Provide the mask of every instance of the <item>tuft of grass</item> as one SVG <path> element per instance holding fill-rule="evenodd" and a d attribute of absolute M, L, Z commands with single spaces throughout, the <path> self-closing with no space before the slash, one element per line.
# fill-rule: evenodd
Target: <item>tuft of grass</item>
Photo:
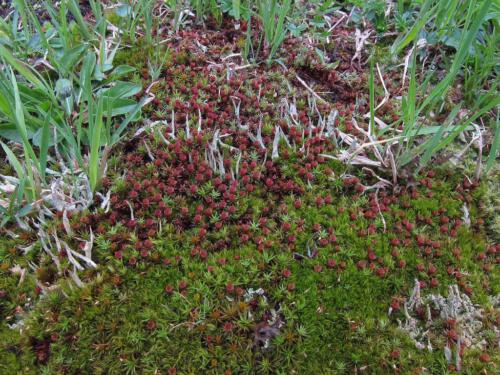
<path fill-rule="evenodd" d="M 266 44 L 266 48 L 268 49 L 268 57 L 267 59 L 268 63 L 273 59 L 284 40 L 287 32 L 287 28 L 284 21 L 291 10 L 291 0 L 284 0 L 281 2 L 277 0 L 257 0 L 257 6 L 258 14 L 263 26 L 263 32 Z"/>
<path fill-rule="evenodd" d="M 56 145 L 65 160 L 71 164 L 75 157 L 80 167 L 86 169 L 82 147 L 88 146 L 94 151 L 100 149 L 100 134 L 104 127 L 97 133 L 92 131 L 95 116 L 104 118 L 107 124 L 105 141 L 109 148 L 119 140 L 126 126 L 132 121 L 137 120 L 145 99 L 136 102 L 132 97 L 140 92 L 141 86 L 120 81 L 120 78 L 135 70 L 129 66 L 123 65 L 114 68 L 113 61 L 121 42 L 115 41 L 110 48 L 104 23 L 98 23 L 93 34 L 81 15 L 79 5 L 73 0 L 61 3 L 58 11 L 49 3 L 45 4 L 45 9 L 51 20 L 42 27 L 32 7 L 22 0 L 17 3 L 17 11 L 21 13 L 22 27 L 18 30 L 9 25 L 10 20 L 3 20 L 2 30 L 17 30 L 8 34 L 8 43 L 0 43 L 0 57 L 5 64 L 0 73 L 0 89 L 2 96 L 0 103 L 0 136 L 12 141 L 21 142 L 23 149 L 22 159 L 9 149 L 9 159 L 20 179 L 24 179 L 23 190 L 28 203 L 38 198 L 41 187 L 48 184 L 46 171 L 53 158 L 48 155 L 52 153 L 51 146 Z M 25 51 L 33 51 L 32 55 L 38 57 L 41 53 L 53 70 L 50 74 L 42 74 L 24 62 Z M 95 176 L 97 170 L 101 175 L 104 171 L 102 164 L 96 169 L 96 152 L 92 152 L 92 164 L 88 170 L 92 172 L 92 187 L 96 187 L 101 176 Z M 97 3 L 91 2 L 92 9 L 97 12 L 96 19 L 102 21 L 102 8 Z M 117 129 L 112 131 L 110 119 L 119 116 L 123 117 Z M 90 106 L 92 100 L 103 105 L 103 110 L 98 114 L 89 112 L 100 105 Z M 34 29 L 40 38 L 30 42 L 29 36 Z M 69 24 L 67 20 L 70 13 L 76 19 Z M 98 54 L 93 51 L 93 47 L 98 47 Z M 8 145 L 4 143 L 2 147 L 7 151 Z"/>
<path fill-rule="evenodd" d="M 463 68 L 469 53 L 470 47 L 474 40 L 487 15 L 492 3 L 488 0 L 481 2 L 473 1 L 469 2 L 468 11 L 464 23 L 462 36 L 448 72 L 444 78 L 427 90 L 433 73 L 428 73 L 422 85 L 418 85 L 416 72 L 417 58 L 417 39 L 418 33 L 432 13 L 432 9 L 436 8 L 439 4 L 431 8 L 432 1 L 428 0 L 424 4 L 421 11 L 427 15 L 422 17 L 406 35 L 402 40 L 396 40 L 391 49 L 395 52 L 399 51 L 413 39 L 414 46 L 412 56 L 408 94 L 404 97 L 402 106 L 404 127 L 402 136 L 406 143 L 404 146 L 400 143 L 397 159 L 399 167 L 403 167 L 419 158 L 419 166 L 416 170 L 417 174 L 427 164 L 436 153 L 446 147 L 462 132 L 470 126 L 473 122 L 493 109 L 498 107 L 500 100 L 494 93 L 495 89 L 491 90 L 480 99 L 471 109 L 470 114 L 459 120 L 455 119 L 463 103 L 458 104 L 450 113 L 446 122 L 435 129 L 433 136 L 423 141 L 419 140 L 420 145 L 416 145 L 415 141 L 423 134 L 428 133 L 422 117 L 439 106 L 446 93 L 452 86 Z M 417 100 L 418 97 L 424 98 L 421 101 Z"/>

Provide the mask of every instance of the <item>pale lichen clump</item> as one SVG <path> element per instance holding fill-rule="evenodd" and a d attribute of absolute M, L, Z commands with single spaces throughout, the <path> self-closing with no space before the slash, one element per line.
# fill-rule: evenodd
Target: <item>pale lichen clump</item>
<path fill-rule="evenodd" d="M 404 304 L 405 321 L 398 320 L 399 328 L 406 332 L 414 341 L 416 348 L 431 351 L 435 350 L 431 341 L 445 337 L 445 346 L 437 350 L 443 350 L 447 363 L 454 363 L 457 370 L 461 370 L 462 364 L 461 354 L 464 347 L 483 350 L 487 347 L 486 334 L 487 330 L 484 326 L 484 308 L 472 302 L 468 295 L 461 292 L 457 285 L 449 285 L 448 294 L 445 298 L 442 294 L 423 293 L 420 287 L 420 282 L 415 279 L 415 285 L 408 299 Z M 500 306 L 500 295 L 489 297 L 489 302 L 494 310 Z M 495 341 L 500 342 L 500 330 L 494 325 Z M 443 323 L 449 328 L 443 333 L 440 327 Z M 391 307 L 389 313 L 393 312 Z"/>

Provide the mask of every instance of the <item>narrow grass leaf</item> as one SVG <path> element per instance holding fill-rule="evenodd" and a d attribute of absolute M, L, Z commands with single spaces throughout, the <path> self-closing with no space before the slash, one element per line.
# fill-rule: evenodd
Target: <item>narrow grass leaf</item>
<path fill-rule="evenodd" d="M 45 87 L 37 76 L 32 70 L 31 68 L 21 61 L 14 57 L 14 55 L 6 48 L 0 43 L 0 57 L 3 57 L 7 63 L 17 71 L 25 78 L 37 87 L 43 90 Z"/>
<path fill-rule="evenodd" d="M 98 185 L 99 178 L 98 174 L 99 170 L 99 157 L 101 145 L 101 134 L 103 123 L 103 99 L 100 96 L 95 114 L 89 113 L 89 116 L 94 118 L 91 129 L 90 155 L 88 168 L 89 172 L 89 178 L 92 191 L 95 191 Z"/>
<path fill-rule="evenodd" d="M 448 73 L 443 80 L 440 81 L 426 97 L 419 109 L 419 113 L 447 90 L 458 73 L 469 51 L 469 47 L 472 43 L 491 5 L 492 0 L 485 0 L 481 5 L 481 7 L 475 16 L 472 22 L 472 26 L 464 33 L 457 52 Z M 471 21 L 472 11 L 475 1 L 471 1 L 467 18 L 465 29 Z"/>
<path fill-rule="evenodd" d="M 500 146 L 500 130 L 499 111 L 497 111 L 495 125 L 494 137 L 486 164 L 485 170 L 488 172 L 490 171 L 494 164 L 498 154 Z"/>
<path fill-rule="evenodd" d="M 22 166 L 20 162 L 15 155 L 7 145 L 1 141 L 0 140 L 0 145 L 1 145 L 6 155 L 9 162 L 14 169 L 18 177 L 18 178 L 22 178 L 25 174 L 24 168 Z"/>
<path fill-rule="evenodd" d="M 420 31 L 428 21 L 434 12 L 434 6 L 431 10 L 432 0 L 426 0 L 423 5 L 419 14 L 417 20 L 408 33 L 402 37 L 398 37 L 391 47 L 391 53 L 396 54 L 398 53 L 409 44 L 416 39 Z"/>
<path fill-rule="evenodd" d="M 47 184 L 46 178 L 46 174 L 48 154 L 49 143 L 50 127 L 49 119 L 50 113 L 45 116 L 44 124 L 42 130 L 42 135 L 40 145 L 40 172 L 43 182 Z"/>
<path fill-rule="evenodd" d="M 369 87 L 369 97 L 370 117 L 369 130 L 369 134 L 372 135 L 374 134 L 375 122 L 375 103 L 374 105 L 375 99 L 375 95 L 374 72 L 374 60 L 373 55 L 370 60 L 370 64 Z"/>
<path fill-rule="evenodd" d="M 79 4 L 74 0 L 65 0 L 67 1 L 67 5 L 72 15 L 73 15 L 78 26 L 80 31 L 87 41 L 88 40 L 93 39 L 89 31 L 86 23 L 81 12 Z"/>

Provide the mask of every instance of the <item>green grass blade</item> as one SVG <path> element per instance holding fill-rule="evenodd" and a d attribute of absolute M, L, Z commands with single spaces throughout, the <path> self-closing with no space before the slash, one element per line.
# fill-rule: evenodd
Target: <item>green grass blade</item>
<path fill-rule="evenodd" d="M 105 18 L 104 19 L 103 9 L 100 2 L 101 1 L 89 0 L 89 3 L 96 20 L 96 24 L 99 25 L 102 23 Z"/>
<path fill-rule="evenodd" d="M 11 82 L 13 87 L 14 101 L 15 107 L 14 111 L 16 126 L 18 130 L 23 141 L 23 145 L 28 152 L 28 155 L 25 155 L 25 157 L 29 157 L 35 160 L 37 159 L 29 141 L 28 133 L 25 120 L 24 113 L 24 107 L 21 101 L 18 88 L 17 81 L 15 77 L 14 73 L 11 69 Z"/>
<path fill-rule="evenodd" d="M 236 21 L 239 21 L 240 19 L 240 0 L 232 0 L 232 5 L 234 17 Z"/>
<path fill-rule="evenodd" d="M 40 145 L 40 168 L 39 168 L 42 179 L 44 183 L 47 183 L 46 178 L 46 174 L 48 154 L 49 143 L 50 127 L 49 118 L 49 114 L 45 116 L 44 124 L 42 130 L 42 135 Z"/>
<path fill-rule="evenodd" d="M 14 0 L 13 4 L 15 7 L 19 12 L 21 16 L 23 28 L 23 32 L 25 32 L 28 34 L 26 35 L 29 39 L 31 36 L 31 32 L 27 14 L 27 5 L 25 0 Z"/>
<path fill-rule="evenodd" d="M 99 158 L 101 146 L 100 144 L 101 140 L 101 133 L 103 125 L 103 98 L 100 96 L 95 114 L 89 112 L 89 117 L 94 117 L 93 123 L 91 129 L 90 155 L 88 169 L 89 178 L 92 191 L 94 191 L 97 189 L 99 182 Z"/>
<path fill-rule="evenodd" d="M 455 126 L 454 131 L 449 134 L 446 138 L 442 140 L 436 149 L 436 152 L 446 147 L 467 127 L 476 120 L 488 112 L 493 108 L 500 105 L 500 97 L 497 96 L 485 105 L 475 113 L 469 118 L 465 120 L 462 124 Z"/>
<path fill-rule="evenodd" d="M 111 143 L 112 145 L 117 143 L 120 139 L 123 132 L 128 124 L 134 120 L 139 112 L 146 102 L 147 98 L 143 97 L 136 105 L 127 115 L 118 128 L 119 129 L 116 129 L 111 138 Z"/>
<path fill-rule="evenodd" d="M 75 0 L 66 0 L 67 6 L 71 13 L 73 15 L 78 26 L 80 31 L 86 40 L 90 40 L 93 38 L 92 37 L 89 31 L 86 23 L 83 17 L 79 6 Z"/>
<path fill-rule="evenodd" d="M 374 135 L 375 121 L 375 103 L 374 105 L 375 99 L 375 95 L 374 72 L 374 60 L 373 55 L 370 60 L 369 81 L 369 98 L 370 116 L 369 131 L 370 135 Z"/>
<path fill-rule="evenodd" d="M 391 47 L 391 53 L 396 54 L 400 52 L 404 48 L 414 40 L 416 39 L 420 31 L 428 21 L 434 12 L 434 6 L 431 10 L 431 6 L 433 2 L 432 0 L 426 0 L 423 5 L 419 14 L 417 20 L 408 33 L 402 37 L 397 38 Z"/>
<path fill-rule="evenodd" d="M 497 111 L 496 121 L 495 122 L 495 126 L 494 137 L 486 164 L 485 168 L 486 172 L 489 172 L 493 166 L 497 157 L 498 151 L 499 153 L 500 143 L 500 130 L 499 111 Z"/>
<path fill-rule="evenodd" d="M 247 26 L 245 44 L 243 54 L 244 60 L 248 61 L 249 56 L 251 49 L 253 53 L 252 36 L 252 27 L 251 23 L 252 17 L 252 13 L 253 12 L 249 11 L 247 19 Z"/>
<path fill-rule="evenodd" d="M 416 40 L 415 45 L 413 52 L 412 61 L 412 66 L 410 72 L 410 79 L 409 84 L 408 95 L 405 102 L 405 114 L 404 118 L 405 120 L 405 124 L 403 134 L 405 135 L 412 131 L 415 125 L 416 101 L 417 82 L 416 81 L 416 68 L 417 64 L 416 57 L 417 53 Z"/>
<path fill-rule="evenodd" d="M 446 91 L 453 81 L 459 72 L 462 65 L 467 55 L 468 55 L 469 47 L 472 43 L 491 5 L 492 0 L 485 0 L 482 4 L 479 10 L 472 21 L 472 25 L 464 35 L 460 43 L 459 47 L 449 71 L 443 80 L 439 82 L 426 98 L 420 107 L 419 112 L 420 112 Z M 466 27 L 472 15 L 472 10 L 468 11 Z M 469 10 L 476 2 L 471 1 Z"/>
<path fill-rule="evenodd" d="M 408 149 L 412 147 L 415 135 L 416 117 L 415 115 L 416 109 L 416 56 L 417 52 L 416 47 L 416 40 L 414 44 L 414 49 L 412 53 L 412 63 L 410 71 L 410 79 L 407 97 L 403 97 L 402 104 L 403 116 L 403 137 L 408 137 L 406 144 L 405 153 L 407 153 Z M 398 147 L 397 154 L 398 163 L 400 162 L 399 157 L 403 151 L 404 143 L 400 143 Z"/>
<path fill-rule="evenodd" d="M 280 38 L 281 40 L 283 35 L 286 31 L 284 28 L 284 24 L 285 18 L 289 11 L 291 3 L 291 0 L 284 0 L 284 2 L 279 8 L 279 16 L 278 21 L 275 27 L 276 32 L 275 30 L 273 41 L 273 45 L 277 43 Z"/>
<path fill-rule="evenodd" d="M 424 167 L 428 163 L 435 154 L 436 150 L 440 143 L 446 131 L 448 130 L 449 126 L 453 121 L 457 115 L 460 109 L 458 104 L 451 112 L 448 116 L 444 123 L 440 126 L 439 131 L 434 134 L 434 136 L 425 142 L 423 148 L 425 150 L 420 160 L 420 165 L 417 171 L 417 175 L 422 167 Z"/>
<path fill-rule="evenodd" d="M 7 145 L 0 140 L 0 144 L 2 147 L 6 155 L 9 162 L 14 169 L 18 177 L 18 178 L 22 178 L 25 174 L 24 168 L 22 166 L 20 162 L 15 155 Z"/>
<path fill-rule="evenodd" d="M 45 89 L 45 87 L 42 82 L 32 70 L 26 64 L 14 57 L 14 55 L 6 48 L 0 43 L 0 56 L 13 68 L 18 72 L 25 78 L 34 85 L 38 88 Z"/>
<path fill-rule="evenodd" d="M 81 100 L 87 102 L 91 99 L 92 95 L 92 91 L 91 86 L 92 76 L 97 59 L 95 53 L 89 51 L 84 58 L 80 74 L 80 87 L 82 91 Z"/>

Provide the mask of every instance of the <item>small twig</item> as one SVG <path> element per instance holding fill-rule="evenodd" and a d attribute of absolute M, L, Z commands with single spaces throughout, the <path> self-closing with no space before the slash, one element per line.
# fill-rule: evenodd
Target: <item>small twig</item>
<path fill-rule="evenodd" d="M 245 64 L 247 65 L 238 66 L 232 69 L 235 71 L 237 71 L 249 68 L 255 65 L 256 64 Z"/>
<path fill-rule="evenodd" d="M 325 100 L 320 96 L 303 80 L 297 75 L 296 76 L 297 80 L 316 98 L 322 102 L 325 103 L 327 103 L 327 101 Z"/>
<path fill-rule="evenodd" d="M 478 154 L 476 167 L 475 172 L 475 181 L 479 181 L 481 176 L 482 168 L 482 161 L 483 143 L 483 139 L 482 132 L 478 125 L 474 124 L 473 125 L 476 130 L 477 134 L 475 138 L 477 141 L 478 146 L 478 150 L 477 154 Z"/>
<path fill-rule="evenodd" d="M 155 159 L 150 149 L 145 140 L 143 140 L 143 144 L 149 157 L 151 160 L 152 161 L 156 160 Z"/>
<path fill-rule="evenodd" d="M 385 104 L 388 100 L 390 96 L 390 94 L 386 87 L 384 80 L 379 67 L 378 62 L 376 65 L 378 74 L 384 90 L 384 97 L 382 101 L 377 106 L 374 110 L 377 110 Z"/>

